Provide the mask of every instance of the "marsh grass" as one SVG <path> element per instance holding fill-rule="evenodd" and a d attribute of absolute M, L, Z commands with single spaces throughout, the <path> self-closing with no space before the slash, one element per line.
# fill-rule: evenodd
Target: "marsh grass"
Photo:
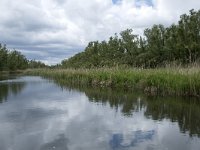
<path fill-rule="evenodd" d="M 119 88 L 130 90 L 134 89 L 138 89 L 142 90 L 146 93 L 152 95 L 180 95 L 195 96 L 200 97 L 200 69 L 196 67 L 191 68 L 171 68 L 149 69 L 123 69 L 113 68 L 109 69 L 105 68 L 97 69 L 48 69 L 26 70 L 26 74 L 43 76 L 44 77 L 53 79 L 69 85 L 82 85 L 102 87 Z"/>

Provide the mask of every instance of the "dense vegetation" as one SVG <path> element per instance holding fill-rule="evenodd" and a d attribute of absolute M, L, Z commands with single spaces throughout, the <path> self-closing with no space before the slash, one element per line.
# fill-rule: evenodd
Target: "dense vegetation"
<path fill-rule="evenodd" d="M 10 51 L 6 48 L 5 44 L 3 47 L 0 43 L 0 71 L 5 70 L 9 70 L 26 69 L 28 66 L 28 60 L 24 57 L 26 56 L 22 55 L 20 52 L 13 50 L 15 51 Z"/>
<path fill-rule="evenodd" d="M 12 51 L 7 49 L 5 45 L 0 44 L 0 71 L 10 71 L 21 70 L 29 68 L 40 68 L 45 67 L 47 66 L 43 63 L 39 61 L 32 60 L 30 61 L 23 55 L 19 52 L 15 50 Z"/>
<path fill-rule="evenodd" d="M 86 86 L 99 87 L 109 87 L 114 89 L 118 88 L 128 90 L 133 90 L 138 89 L 143 91 L 148 94 L 153 95 L 182 95 L 195 96 L 200 97 L 200 70 L 195 68 L 187 69 L 176 68 L 166 69 L 168 68 L 162 69 L 104 69 L 102 68 L 100 69 L 53 69 L 55 70 L 49 69 L 30 70 L 26 73 L 33 75 L 37 75 L 46 77 L 61 81 L 69 86 L 74 85 Z"/>
<path fill-rule="evenodd" d="M 30 60 L 28 63 L 28 67 L 29 69 L 38 68 L 44 68 L 49 67 L 43 63 L 44 62 L 34 60 Z"/>
<path fill-rule="evenodd" d="M 200 11 L 190 10 L 189 15 L 185 14 L 181 15 L 180 19 L 178 24 L 173 24 L 167 28 L 162 25 L 155 25 L 150 29 L 146 29 L 144 32 L 144 36 L 140 36 L 132 34 L 132 29 L 128 29 L 120 33 L 120 36 L 117 35 L 110 37 L 108 41 L 104 41 L 100 42 L 96 41 L 89 43 L 84 52 L 79 53 L 72 57 L 66 60 L 62 61 L 62 66 L 65 68 L 84 68 L 107 67 L 120 66 L 118 65 L 148 68 L 152 68 L 169 65 L 170 64 L 183 65 L 187 65 L 193 63 L 200 63 Z"/>

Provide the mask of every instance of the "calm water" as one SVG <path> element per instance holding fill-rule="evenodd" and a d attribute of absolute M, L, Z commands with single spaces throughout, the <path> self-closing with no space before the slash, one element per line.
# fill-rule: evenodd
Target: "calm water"
<path fill-rule="evenodd" d="M 141 94 L 107 90 L 90 88 L 79 88 L 79 90 L 73 89 L 39 77 L 18 77 L 14 79 L 0 81 L 0 150 L 200 150 L 200 103 L 198 100 L 174 98 L 162 98 L 148 97 Z"/>

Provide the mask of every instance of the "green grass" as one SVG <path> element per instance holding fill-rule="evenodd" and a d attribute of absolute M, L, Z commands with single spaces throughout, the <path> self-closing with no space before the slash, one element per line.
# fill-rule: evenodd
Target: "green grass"
<path fill-rule="evenodd" d="M 174 68 L 152 69 L 120 69 L 114 68 L 112 69 L 76 69 L 78 70 L 72 69 L 50 69 L 26 70 L 26 74 L 43 76 L 49 78 L 68 84 L 93 86 L 104 87 L 118 88 L 127 89 L 138 89 L 142 90 L 146 93 L 153 95 L 182 95 L 195 96 L 200 97 L 200 68 Z"/>

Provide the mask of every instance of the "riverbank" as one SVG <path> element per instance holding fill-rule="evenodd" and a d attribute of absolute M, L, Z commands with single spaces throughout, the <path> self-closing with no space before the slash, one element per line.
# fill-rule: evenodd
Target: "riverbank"
<path fill-rule="evenodd" d="M 13 71 L 0 71 L 0 75 L 4 75 L 13 74 L 17 74 L 24 73 L 24 70 L 17 70 Z"/>
<path fill-rule="evenodd" d="M 72 69 L 44 69 L 28 70 L 24 73 L 31 75 L 37 75 L 53 79 L 60 82 L 65 83 L 69 85 L 75 85 L 99 87 L 122 88 L 120 89 L 131 90 L 138 89 L 143 91 L 148 94 L 153 95 L 170 95 L 187 96 L 191 96 L 200 97 L 200 68 L 175 68 L 153 69 L 119 69 L 115 68 L 113 69 L 76 69 L 78 70 Z"/>
<path fill-rule="evenodd" d="M 16 70 L 14 71 L 0 71 L 0 80 L 4 80 L 10 78 L 12 78 L 12 76 L 17 76 L 22 74 L 26 71 L 22 70 Z"/>

